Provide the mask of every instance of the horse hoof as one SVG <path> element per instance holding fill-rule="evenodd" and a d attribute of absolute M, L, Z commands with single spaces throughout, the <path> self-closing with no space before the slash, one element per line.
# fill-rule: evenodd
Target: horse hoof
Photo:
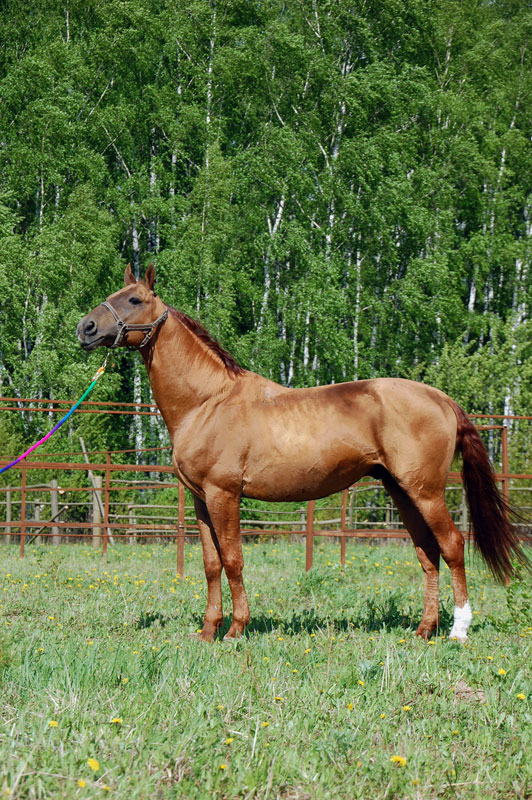
<path fill-rule="evenodd" d="M 425 640 L 429 639 L 433 632 L 434 632 L 435 628 L 419 627 L 416 631 L 415 635 Z"/>
<path fill-rule="evenodd" d="M 214 635 L 212 634 L 205 633 L 203 631 L 199 632 L 192 632 L 189 634 L 189 638 L 198 641 L 210 643 L 214 642 Z"/>

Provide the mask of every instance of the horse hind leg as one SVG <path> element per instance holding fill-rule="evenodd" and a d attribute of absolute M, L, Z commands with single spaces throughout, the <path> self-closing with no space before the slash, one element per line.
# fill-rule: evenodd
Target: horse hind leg
<path fill-rule="evenodd" d="M 385 489 L 390 494 L 407 529 L 413 541 L 418 559 L 423 570 L 424 580 L 424 590 L 422 618 L 415 634 L 427 640 L 437 627 L 439 622 L 439 572 L 440 550 L 438 543 L 431 530 L 409 495 L 404 491 L 390 474 L 386 470 L 385 475 L 381 473 L 375 476 L 382 480 Z"/>
<path fill-rule="evenodd" d="M 445 504 L 444 496 L 442 494 L 438 500 L 422 498 L 417 501 L 418 508 L 432 531 L 438 543 L 442 556 L 450 569 L 454 599 L 454 621 L 449 636 L 464 642 L 467 638 L 467 632 L 472 620 L 472 611 L 469 603 L 465 571 L 464 552 L 464 538 L 455 525 Z"/>
<path fill-rule="evenodd" d="M 427 599 L 427 593 L 437 602 L 438 594 L 438 567 L 436 559 L 441 554 L 450 569 L 454 599 L 454 622 L 449 636 L 464 642 L 467 638 L 467 632 L 472 619 L 472 613 L 468 598 L 464 558 L 464 540 L 453 521 L 446 506 L 443 491 L 435 496 L 420 494 L 408 493 L 392 478 L 385 486 L 392 496 L 414 541 L 420 562 L 425 572 L 425 602 L 430 604 L 431 600 Z M 418 634 L 424 635 L 421 629 L 425 621 L 425 608 Z M 429 616 L 429 623 L 434 618 Z M 427 566 L 426 559 L 430 562 Z"/>

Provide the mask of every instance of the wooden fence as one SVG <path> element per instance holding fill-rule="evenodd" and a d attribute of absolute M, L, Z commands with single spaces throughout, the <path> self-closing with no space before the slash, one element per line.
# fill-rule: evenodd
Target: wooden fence
<path fill-rule="evenodd" d="M 83 447 L 83 452 L 63 454 L 64 459 L 84 457 L 84 461 L 57 460 L 53 461 L 30 457 L 8 472 L 11 483 L 0 487 L 0 540 L 10 544 L 16 536 L 22 558 L 27 545 L 35 541 L 58 544 L 63 540 L 91 540 L 94 547 L 100 547 L 105 559 L 108 547 L 116 540 L 131 542 L 148 539 L 171 540 L 176 542 L 178 574 L 184 574 L 184 546 L 186 538 L 199 536 L 191 507 L 187 506 L 184 487 L 175 480 L 173 468 L 168 464 L 117 463 L 117 459 L 130 462 L 138 457 L 153 458 L 169 448 L 153 448 L 143 451 L 111 451 L 87 453 Z M 408 538 L 407 532 L 397 518 L 390 500 L 380 500 L 381 482 L 364 480 L 340 493 L 339 505 L 325 507 L 314 500 L 289 511 L 269 508 L 244 507 L 242 515 L 242 534 L 246 536 L 292 534 L 304 535 L 306 542 L 306 568 L 312 567 L 315 537 L 332 536 L 339 539 L 341 564 L 346 560 L 346 541 L 351 538 Z M 480 424 L 479 429 L 500 432 L 500 451 L 501 471 L 495 474 L 507 502 L 512 489 L 512 503 L 522 509 L 528 506 L 516 493 L 532 491 L 532 474 L 509 473 L 508 430 L 505 424 Z M 448 490 L 451 510 L 458 526 L 467 538 L 469 521 L 461 477 L 458 473 L 451 473 Z M 80 413 L 134 413 L 157 414 L 155 407 L 146 405 L 140 411 L 130 403 L 117 411 L 103 404 L 105 409 L 80 409 Z M 31 476 L 36 471 L 52 476 L 46 483 L 31 483 Z M 72 485 L 72 473 L 85 473 L 80 485 Z M 154 502 L 159 491 L 165 492 L 164 502 Z M 1 458 L 0 468 L 11 459 Z M 1 410 L 21 410 L 16 407 L 5 407 Z M 522 529 L 523 538 L 527 538 L 528 530 Z M 68 480 L 59 478 L 66 473 L 70 476 Z"/>

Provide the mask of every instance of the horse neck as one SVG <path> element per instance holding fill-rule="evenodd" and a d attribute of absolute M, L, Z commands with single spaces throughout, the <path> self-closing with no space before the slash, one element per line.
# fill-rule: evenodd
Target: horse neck
<path fill-rule="evenodd" d="M 171 436 L 173 432 L 188 413 L 214 395 L 219 395 L 230 388 L 232 382 L 225 367 L 214 353 L 178 320 L 170 315 L 159 329 L 151 344 L 142 353 L 148 374 L 153 395 Z"/>

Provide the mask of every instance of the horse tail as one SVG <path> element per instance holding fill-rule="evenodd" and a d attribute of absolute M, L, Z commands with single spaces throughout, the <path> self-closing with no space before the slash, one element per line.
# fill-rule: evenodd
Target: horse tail
<path fill-rule="evenodd" d="M 495 577 L 502 582 L 507 582 L 514 573 L 511 561 L 512 555 L 528 565 L 528 560 L 510 523 L 510 508 L 496 485 L 495 475 L 480 435 L 461 407 L 451 401 L 457 420 L 456 450 L 461 452 L 463 462 L 462 473 L 471 519 L 474 541 Z"/>

